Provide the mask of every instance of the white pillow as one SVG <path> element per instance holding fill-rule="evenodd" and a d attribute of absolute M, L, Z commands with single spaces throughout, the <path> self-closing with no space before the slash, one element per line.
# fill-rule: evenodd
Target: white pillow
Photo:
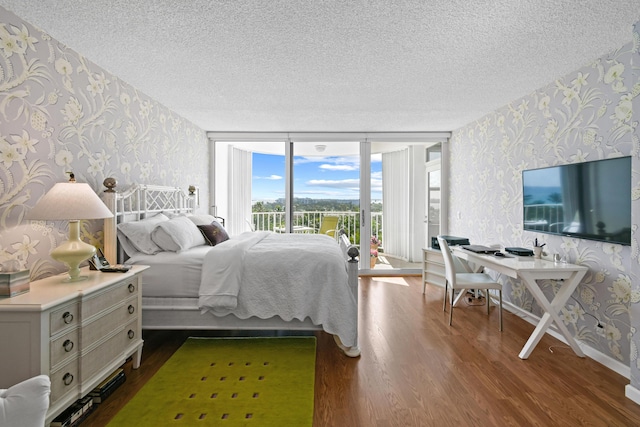
<path fill-rule="evenodd" d="M 178 252 L 196 246 L 205 245 L 206 242 L 202 234 L 196 225 L 186 217 L 182 216 L 178 216 L 167 221 L 159 224 L 155 227 L 151 234 L 152 241 L 165 251 Z"/>
<path fill-rule="evenodd" d="M 134 245 L 133 247 L 133 245 L 122 231 L 118 230 L 117 231 L 117 238 L 121 248 L 126 253 L 128 257 L 132 257 L 136 254 L 140 253 Z"/>
<path fill-rule="evenodd" d="M 164 222 L 169 221 L 169 218 L 162 214 L 158 214 L 152 217 L 138 221 L 127 222 L 118 224 L 118 231 L 120 231 L 139 252 L 151 255 L 163 251 L 156 243 L 154 243 L 151 238 L 151 233 L 158 224 Z"/>
<path fill-rule="evenodd" d="M 0 390 L 0 425 L 5 426 L 40 426 L 44 425 L 47 411 L 49 407 L 50 394 L 51 390 L 51 383 L 48 375 L 40 375 L 23 381 L 7 389 Z"/>
<path fill-rule="evenodd" d="M 212 222 L 218 220 L 214 216 L 206 214 L 200 214 L 198 215 L 189 215 L 188 218 L 196 225 L 210 225 Z"/>

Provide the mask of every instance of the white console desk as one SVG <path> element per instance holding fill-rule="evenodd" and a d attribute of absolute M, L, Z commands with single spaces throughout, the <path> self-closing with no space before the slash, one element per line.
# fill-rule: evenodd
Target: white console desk
<path fill-rule="evenodd" d="M 520 359 L 527 359 L 553 321 L 577 356 L 584 357 L 584 354 L 558 314 L 562 309 L 588 270 L 586 266 L 564 263 L 556 263 L 552 261 L 530 257 L 509 256 L 505 257 L 497 257 L 493 255 L 479 254 L 457 247 L 452 247 L 454 253 L 457 257 L 513 278 L 521 279 L 524 284 L 544 311 L 544 313 L 535 329 L 519 354 Z M 549 301 L 535 281 L 545 279 L 553 279 L 558 280 L 561 286 L 553 300 Z"/>

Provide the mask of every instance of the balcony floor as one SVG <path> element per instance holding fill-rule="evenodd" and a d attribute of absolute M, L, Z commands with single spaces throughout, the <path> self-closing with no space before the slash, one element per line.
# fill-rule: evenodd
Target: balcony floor
<path fill-rule="evenodd" d="M 377 263 L 375 264 L 374 271 L 380 271 L 398 269 L 421 269 L 422 267 L 419 262 L 408 262 L 398 258 L 383 253 L 379 255 Z"/>

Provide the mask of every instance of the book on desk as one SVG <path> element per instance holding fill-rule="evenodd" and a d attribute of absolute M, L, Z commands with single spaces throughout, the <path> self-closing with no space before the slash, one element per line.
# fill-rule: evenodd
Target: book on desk
<path fill-rule="evenodd" d="M 519 247 L 505 247 L 505 252 L 515 255 L 520 256 L 533 256 L 534 254 L 533 250 L 525 248 Z"/>
<path fill-rule="evenodd" d="M 492 254 L 496 252 L 499 252 L 499 249 L 493 248 L 488 247 L 483 245 L 473 245 L 469 244 L 471 245 L 461 245 L 461 248 L 468 250 L 475 253 L 484 254 Z"/>

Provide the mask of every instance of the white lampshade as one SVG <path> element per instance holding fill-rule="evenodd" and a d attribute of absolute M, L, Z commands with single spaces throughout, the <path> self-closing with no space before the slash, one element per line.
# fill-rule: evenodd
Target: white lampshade
<path fill-rule="evenodd" d="M 58 183 L 37 202 L 36 206 L 27 213 L 26 218 L 37 220 L 74 220 L 112 218 L 113 214 L 90 186 L 86 183 L 68 182 Z"/>
<path fill-rule="evenodd" d="M 53 249 L 51 253 L 52 258 L 64 263 L 69 267 L 69 277 L 67 281 L 75 281 L 84 280 L 86 276 L 80 276 L 79 265 L 84 261 L 96 253 L 96 248 L 80 240 L 79 220 L 108 218 L 114 215 L 88 184 L 74 182 L 58 183 L 37 202 L 35 207 L 27 213 L 26 218 L 34 220 L 69 220 L 69 240 L 60 244 L 57 248 Z"/>

